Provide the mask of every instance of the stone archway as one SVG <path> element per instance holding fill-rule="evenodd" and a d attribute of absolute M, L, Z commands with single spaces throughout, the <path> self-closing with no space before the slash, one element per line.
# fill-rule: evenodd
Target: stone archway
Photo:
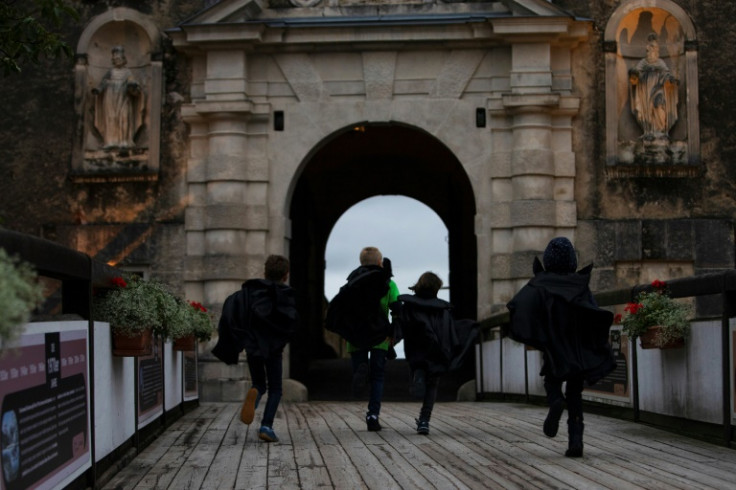
<path fill-rule="evenodd" d="M 291 222 L 291 238 L 290 255 L 292 263 L 291 285 L 299 292 L 300 310 L 304 318 L 303 336 L 295 344 L 303 347 L 291 349 L 291 376 L 301 381 L 300 373 L 305 373 L 311 359 L 319 356 L 323 348 L 322 339 L 324 272 L 324 252 L 329 234 L 339 217 L 354 204 L 368 197 L 384 194 L 400 194 L 416 199 L 434 210 L 446 225 L 449 233 L 450 299 L 460 317 L 475 317 L 477 308 L 477 249 L 474 227 L 476 210 L 474 193 L 468 177 L 456 157 L 438 140 L 422 130 L 399 124 L 367 124 L 345 129 L 333 135 L 315 150 L 304 164 L 294 187 L 289 211 Z"/>

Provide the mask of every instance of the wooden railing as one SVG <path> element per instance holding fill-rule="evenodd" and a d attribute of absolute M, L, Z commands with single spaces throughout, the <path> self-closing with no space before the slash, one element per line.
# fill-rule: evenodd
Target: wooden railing
<path fill-rule="evenodd" d="M 10 351 L 0 362 L 0 402 L 21 406 L 19 410 L 12 409 L 20 414 L 32 412 L 38 404 L 34 400 L 41 396 L 44 401 L 65 398 L 59 405 L 69 408 L 72 390 L 59 390 L 56 385 L 65 385 L 64 364 L 74 364 L 75 380 L 74 393 L 78 393 L 84 385 L 86 400 L 76 404 L 78 414 L 64 415 L 67 420 L 76 416 L 74 431 L 79 431 L 80 436 L 74 440 L 75 446 L 81 440 L 85 448 L 76 447 L 74 456 L 48 455 L 49 463 L 45 463 L 30 477 L 23 477 L 30 484 L 44 478 L 57 478 L 63 486 L 77 488 L 98 488 L 127 461 L 131 459 L 161 431 L 197 403 L 196 395 L 184 396 L 183 354 L 172 351 L 170 342 L 161 341 L 154 368 L 155 376 L 162 384 L 155 388 L 154 410 L 142 411 L 144 397 L 150 398 L 149 389 L 143 394 L 140 381 L 143 372 L 152 365 L 138 358 L 112 356 L 110 328 L 108 324 L 93 321 L 91 317 L 93 291 L 97 288 L 109 287 L 114 277 L 121 277 L 122 271 L 95 260 L 87 255 L 47 240 L 6 230 L 0 230 L 0 245 L 7 253 L 33 265 L 40 278 L 49 278 L 55 292 L 41 309 L 51 310 L 53 314 L 36 314 L 25 328 L 26 333 L 15 349 L 20 350 L 21 356 L 14 356 Z M 63 351 L 66 345 L 74 345 L 74 359 L 70 361 L 63 353 L 52 361 L 60 360 L 61 368 L 58 383 L 43 383 L 49 376 L 49 369 L 44 367 L 49 362 L 28 360 L 28 345 L 43 346 L 45 341 L 47 352 L 50 342 Z M 39 373 L 40 377 L 27 376 L 25 381 L 6 382 L 10 376 L 3 378 L 2 371 Z M 64 339 L 71 336 L 77 340 L 64 343 Z M 24 359 L 22 365 L 12 359 Z M 2 361 L 17 363 L 5 366 Z M 18 425 L 24 424 L 18 415 Z M 59 432 L 68 430 L 62 427 Z"/>

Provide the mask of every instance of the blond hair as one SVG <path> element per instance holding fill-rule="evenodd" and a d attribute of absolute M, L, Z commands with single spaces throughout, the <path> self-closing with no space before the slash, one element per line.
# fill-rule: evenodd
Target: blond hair
<path fill-rule="evenodd" d="M 362 266 L 375 265 L 382 265 L 382 255 L 379 249 L 375 247 L 366 247 L 361 250 L 359 261 Z"/>

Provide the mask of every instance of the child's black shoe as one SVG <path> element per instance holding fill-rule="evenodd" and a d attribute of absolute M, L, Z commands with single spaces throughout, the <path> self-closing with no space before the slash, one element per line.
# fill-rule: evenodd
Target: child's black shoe
<path fill-rule="evenodd" d="M 380 431 L 382 428 L 380 424 L 378 419 L 378 415 L 372 414 L 367 414 L 366 416 L 367 430 L 370 431 Z"/>

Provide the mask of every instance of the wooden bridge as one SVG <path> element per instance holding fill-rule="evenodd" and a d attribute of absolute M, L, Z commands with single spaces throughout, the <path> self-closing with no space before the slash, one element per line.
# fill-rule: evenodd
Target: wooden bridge
<path fill-rule="evenodd" d="M 281 404 L 274 427 L 281 441 L 269 444 L 257 439 L 258 424 L 247 426 L 239 422 L 239 403 L 204 403 L 181 418 L 103 486 L 107 489 L 305 489 L 322 488 L 351 489 L 636 489 L 736 489 L 736 451 L 639 424 L 592 414 L 585 414 L 584 458 L 577 459 L 563 457 L 568 442 L 564 417 L 557 438 L 546 438 L 540 429 L 547 410 L 543 407 L 514 403 L 470 402 L 444 402 L 436 404 L 428 436 L 417 435 L 414 423 L 419 403 L 385 402 L 381 414 L 382 432 L 367 432 L 363 418 L 365 402 L 313 402 Z"/>

